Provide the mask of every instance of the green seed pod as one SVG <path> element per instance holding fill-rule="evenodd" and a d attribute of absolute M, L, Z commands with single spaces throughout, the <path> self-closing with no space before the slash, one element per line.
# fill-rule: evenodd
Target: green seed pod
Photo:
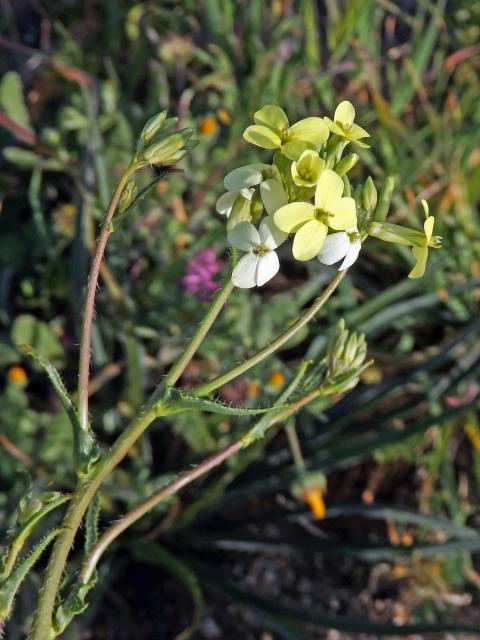
<path fill-rule="evenodd" d="M 120 200 L 118 210 L 120 214 L 124 213 L 128 208 L 136 197 L 138 193 L 138 188 L 134 181 L 130 180 L 123 191 Z"/>
<path fill-rule="evenodd" d="M 193 131 L 190 127 L 180 131 L 161 136 L 161 139 L 156 138 L 150 146 L 143 150 L 141 159 L 150 164 L 161 165 L 168 165 L 178 160 L 177 152 L 181 150 L 184 144 L 191 138 Z"/>

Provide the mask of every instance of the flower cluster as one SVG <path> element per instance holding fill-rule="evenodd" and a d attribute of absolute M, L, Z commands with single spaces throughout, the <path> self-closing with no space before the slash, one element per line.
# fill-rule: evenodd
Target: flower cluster
<path fill-rule="evenodd" d="M 370 136 L 367 131 L 354 122 L 355 110 L 351 102 L 343 101 L 336 109 L 333 120 L 327 117 L 309 117 L 291 125 L 284 111 L 276 105 L 266 105 L 254 114 L 254 123 L 245 130 L 243 138 L 257 147 L 275 151 L 271 164 L 257 163 L 239 167 L 228 173 L 224 180 L 225 193 L 217 200 L 216 210 L 226 217 L 229 243 L 244 253 L 234 270 L 232 277 L 233 284 L 241 289 L 264 285 L 278 272 L 280 265 L 276 250 L 289 237 L 293 238 L 292 249 L 293 258 L 301 262 L 316 259 L 327 266 L 339 263 L 338 270 L 345 270 L 355 262 L 366 238 L 371 235 L 386 241 L 411 246 L 416 263 L 409 276 L 413 278 L 421 277 L 425 270 L 429 247 L 440 247 L 440 238 L 433 235 L 434 218 L 428 215 L 428 205 L 424 203 L 427 218 L 423 232 L 385 222 L 393 187 L 392 180 L 388 178 L 379 197 L 372 179 L 368 177 L 363 186 L 353 189 L 347 176 L 360 157 L 354 153 L 343 155 L 350 143 L 359 147 L 369 147 L 363 140 Z"/>

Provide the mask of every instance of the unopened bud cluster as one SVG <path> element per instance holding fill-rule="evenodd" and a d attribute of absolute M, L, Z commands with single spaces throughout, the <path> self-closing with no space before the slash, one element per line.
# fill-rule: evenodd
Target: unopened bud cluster
<path fill-rule="evenodd" d="M 176 163 L 183 158 L 187 150 L 194 146 L 191 138 L 193 134 L 193 129 L 186 128 L 177 131 L 173 130 L 179 118 L 167 118 L 167 112 L 163 111 L 150 119 L 143 128 L 138 141 L 136 159 L 139 164 L 149 164 L 154 165 L 169 166 Z"/>
<path fill-rule="evenodd" d="M 365 361 L 367 353 L 367 347 L 364 334 L 350 333 L 345 327 L 344 319 L 341 319 L 330 337 L 327 354 L 327 378 L 326 387 L 331 392 L 342 393 L 352 388 L 358 383 L 359 375 L 365 367 Z"/>

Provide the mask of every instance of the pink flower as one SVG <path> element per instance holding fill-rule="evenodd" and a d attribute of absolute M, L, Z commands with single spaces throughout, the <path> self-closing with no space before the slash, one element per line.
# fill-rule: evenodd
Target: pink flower
<path fill-rule="evenodd" d="M 187 262 L 185 275 L 181 278 L 181 285 L 187 291 L 196 295 L 201 299 L 205 299 L 209 293 L 217 290 L 219 285 L 214 276 L 222 269 L 224 265 L 223 261 L 218 259 L 217 254 L 215 249 L 211 248 L 200 251 L 196 254 Z"/>

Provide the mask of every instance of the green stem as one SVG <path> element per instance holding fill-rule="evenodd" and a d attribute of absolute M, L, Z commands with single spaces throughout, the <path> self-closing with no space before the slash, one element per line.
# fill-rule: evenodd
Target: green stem
<path fill-rule="evenodd" d="M 305 463 L 301 449 L 295 425 L 293 422 L 287 425 L 285 430 L 287 434 L 290 447 L 294 461 L 298 471 L 301 473 L 305 470 Z"/>
<path fill-rule="evenodd" d="M 192 469 L 185 471 L 164 487 L 138 505 L 128 513 L 105 530 L 87 556 L 80 574 L 80 579 L 83 584 L 87 584 L 90 580 L 101 557 L 110 544 L 124 531 L 152 509 L 168 497 L 175 494 L 195 480 L 203 476 L 245 447 L 244 436 L 221 451 L 211 456 Z M 295 402 L 291 406 L 287 407 L 271 418 L 270 427 L 286 420 L 296 413 L 305 406 L 320 396 L 322 392 L 320 387 L 302 397 Z"/>
<path fill-rule="evenodd" d="M 166 377 L 165 382 L 166 386 L 173 386 L 178 380 L 182 374 L 201 344 L 227 300 L 233 289 L 233 285 L 231 279 L 231 272 L 230 270 L 220 291 L 218 291 L 211 304 L 208 310 L 191 339 L 186 349 L 182 355 L 172 367 Z M 234 268 L 237 258 L 237 252 L 233 248 L 231 262 L 231 271 Z"/>
<path fill-rule="evenodd" d="M 295 335 L 311 320 L 324 305 L 346 275 L 346 270 L 338 272 L 322 293 L 313 303 L 305 313 L 285 331 L 281 334 L 266 347 L 258 352 L 247 360 L 214 379 L 198 387 L 194 392 L 196 396 L 203 396 L 207 395 L 250 369 L 272 354 Z"/>
<path fill-rule="evenodd" d="M 57 539 L 51 555 L 44 579 L 32 631 L 31 640 L 48 640 L 50 636 L 53 610 L 58 589 L 64 572 L 65 564 L 76 534 L 85 513 L 98 488 L 103 481 L 125 456 L 129 450 L 153 420 L 161 415 L 161 405 L 157 402 L 150 402 L 136 420 L 131 423 L 113 445 L 108 454 L 96 465 L 87 479 L 79 482 L 78 486 L 62 524 L 62 532 Z"/>

